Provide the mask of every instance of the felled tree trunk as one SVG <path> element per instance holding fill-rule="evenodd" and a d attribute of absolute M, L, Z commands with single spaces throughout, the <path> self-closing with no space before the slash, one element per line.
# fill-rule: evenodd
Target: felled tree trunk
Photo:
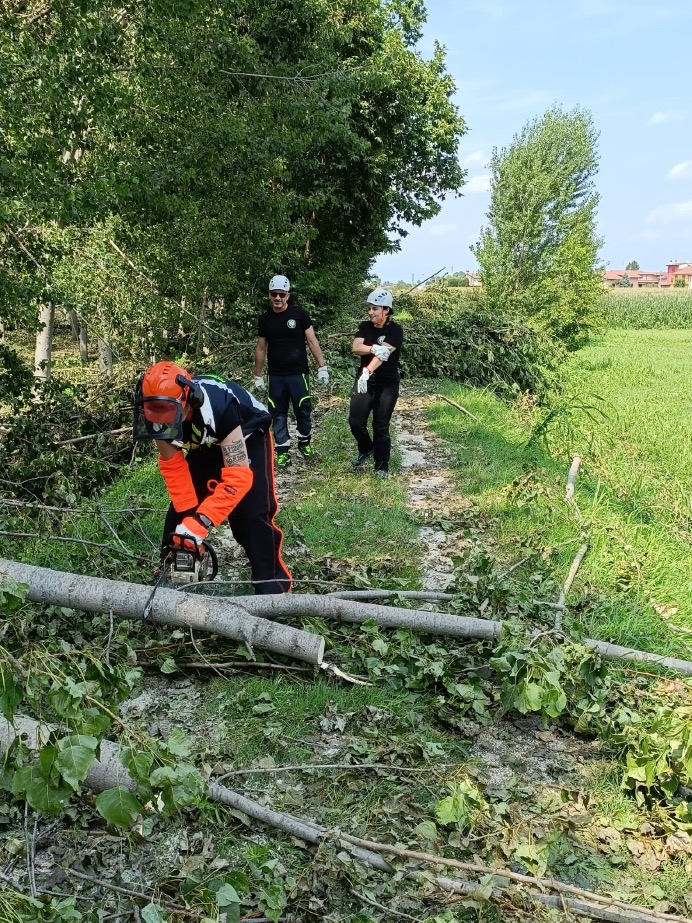
<path fill-rule="evenodd" d="M 151 619 L 157 622 L 196 628 L 238 639 L 256 647 L 270 649 L 315 664 L 321 663 L 324 641 L 320 638 L 319 659 L 299 655 L 307 652 L 298 647 L 298 635 L 313 639 L 319 637 L 264 620 L 280 617 L 302 617 L 307 615 L 352 623 L 362 623 L 371 620 L 384 627 L 409 629 L 424 634 L 490 641 L 499 639 L 504 622 L 370 604 L 326 595 L 286 594 L 217 598 L 197 595 L 193 597 L 173 590 L 158 590 L 155 596 Z M 92 611 L 107 612 L 130 618 L 141 618 L 151 591 L 149 587 L 65 573 L 0 559 L 0 573 L 30 585 L 28 598 L 34 601 Z M 692 662 L 628 648 L 593 639 L 582 639 L 584 646 L 597 652 L 605 659 L 638 661 L 652 664 L 692 676 Z M 296 630 L 296 639 L 287 635 Z"/>
<path fill-rule="evenodd" d="M 209 799 L 226 805 L 242 812 L 264 824 L 277 828 L 308 843 L 317 844 L 323 840 L 327 834 L 326 829 L 317 824 L 265 807 L 218 783 L 210 782 L 207 791 Z M 119 759 L 120 748 L 117 744 L 103 739 L 99 746 L 100 758 L 94 761 L 83 783 L 86 788 L 97 793 L 120 785 L 134 793 L 136 784 Z M 39 751 L 48 739 L 52 729 L 50 725 L 40 724 L 31 718 L 17 717 L 12 724 L 0 715 L 0 758 L 18 736 L 23 738 L 28 747 L 35 752 Z M 356 857 L 379 869 L 391 871 L 390 865 L 377 853 L 357 845 L 351 845 L 351 850 Z"/>
<path fill-rule="evenodd" d="M 195 629 L 232 638 L 245 643 L 251 648 L 266 649 L 294 659 L 317 665 L 322 663 L 324 652 L 324 640 L 321 636 L 259 618 L 251 614 L 245 606 L 230 599 L 187 594 L 175 590 L 159 588 L 155 592 L 149 620 L 155 623 Z M 0 574 L 30 586 L 26 597 L 34 602 L 104 613 L 112 612 L 114 616 L 141 620 L 153 588 L 141 585 L 56 571 L 0 558 Z"/>
<path fill-rule="evenodd" d="M 490 641 L 497 639 L 503 630 L 501 622 L 391 606 L 375 605 L 328 595 L 291 594 L 282 596 L 237 597 L 248 610 L 267 618 L 312 615 L 327 619 L 356 623 L 372 620 L 381 626 L 391 628 L 409 628 L 420 633 Z"/>

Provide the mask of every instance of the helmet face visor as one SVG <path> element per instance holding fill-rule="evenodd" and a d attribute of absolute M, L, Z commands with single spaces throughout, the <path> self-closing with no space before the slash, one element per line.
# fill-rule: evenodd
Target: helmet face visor
<path fill-rule="evenodd" d="M 135 402 L 133 437 L 135 442 L 156 439 L 171 442 L 181 442 L 183 438 L 183 429 L 184 407 L 181 400 L 166 396 L 157 396 L 143 397 L 139 394 Z"/>

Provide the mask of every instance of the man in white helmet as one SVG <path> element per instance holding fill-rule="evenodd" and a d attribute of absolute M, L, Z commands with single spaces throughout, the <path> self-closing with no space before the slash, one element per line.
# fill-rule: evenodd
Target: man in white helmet
<path fill-rule="evenodd" d="M 350 400 L 349 423 L 353 435 L 356 440 L 358 452 L 352 463 L 353 468 L 362 470 L 370 458 L 374 456 L 375 476 L 381 479 L 388 478 L 391 443 L 389 429 L 391 417 L 399 394 L 399 358 L 404 336 L 402 327 L 392 320 L 393 300 L 391 291 L 378 287 L 369 294 L 367 299 L 368 321 L 361 322 L 351 350 L 361 361 Z M 372 412 L 372 438 L 367 428 L 368 419 Z"/>
<path fill-rule="evenodd" d="M 311 443 L 312 429 L 312 402 L 310 393 L 309 372 L 306 343 L 318 367 L 317 377 L 320 384 L 329 383 L 329 373 L 309 315 L 290 298 L 290 280 L 285 275 L 275 275 L 269 281 L 269 297 L 272 308 L 260 316 L 258 324 L 258 337 L 255 353 L 255 388 L 262 391 L 266 387 L 263 372 L 265 361 L 267 361 L 268 403 L 272 414 L 277 468 L 287 468 L 291 463 L 291 442 L 288 427 L 289 402 L 292 404 L 298 433 L 298 449 L 303 458 L 311 462 L 317 458 Z"/>

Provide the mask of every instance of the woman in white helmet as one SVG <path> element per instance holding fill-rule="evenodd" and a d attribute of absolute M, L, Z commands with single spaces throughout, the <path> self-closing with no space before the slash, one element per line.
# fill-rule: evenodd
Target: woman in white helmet
<path fill-rule="evenodd" d="M 392 320 L 393 302 L 391 291 L 378 287 L 369 294 L 367 299 L 368 321 L 361 322 L 352 346 L 352 352 L 361 358 L 361 362 L 350 400 L 349 424 L 357 445 L 358 453 L 352 463 L 353 468 L 362 469 L 373 455 L 376 478 L 387 478 L 391 451 L 390 420 L 399 395 L 399 356 L 404 337 L 402 327 Z M 368 419 L 372 412 L 372 438 L 368 430 Z"/>

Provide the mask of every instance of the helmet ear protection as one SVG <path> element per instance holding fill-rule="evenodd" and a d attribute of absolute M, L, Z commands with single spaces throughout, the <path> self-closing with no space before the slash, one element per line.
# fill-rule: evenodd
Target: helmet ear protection
<path fill-rule="evenodd" d="M 205 396 L 204 392 L 199 384 L 181 374 L 177 374 L 175 382 L 188 390 L 187 403 L 192 410 L 200 409 L 204 403 Z"/>

